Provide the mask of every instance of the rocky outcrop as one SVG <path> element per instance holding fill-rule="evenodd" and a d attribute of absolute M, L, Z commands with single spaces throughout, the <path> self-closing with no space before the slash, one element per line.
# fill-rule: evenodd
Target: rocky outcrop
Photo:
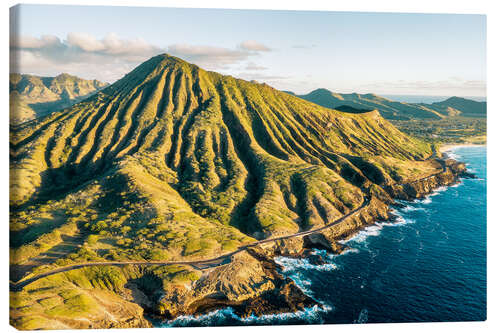
<path fill-rule="evenodd" d="M 436 188 L 442 186 L 448 186 L 454 184 L 459 181 L 459 177 L 473 177 L 475 176 L 467 172 L 465 164 L 461 162 L 458 162 L 452 159 L 440 160 L 443 165 L 443 171 L 425 178 L 407 183 L 388 186 L 385 189 L 393 198 L 405 200 L 411 200 L 420 198 L 432 192 Z"/>
<path fill-rule="evenodd" d="M 79 280 L 89 280 L 82 288 L 89 291 L 89 296 L 59 294 L 51 301 L 45 301 L 44 286 L 38 286 L 37 297 L 30 300 L 31 314 L 23 304 L 15 308 L 27 320 L 35 313 L 54 318 L 62 312 L 68 317 L 75 313 L 74 305 L 87 305 L 78 315 L 105 328 L 112 324 L 92 316 L 94 289 L 108 289 L 124 301 L 140 305 L 150 315 L 171 318 L 183 314 L 197 314 L 230 305 L 240 315 L 294 311 L 316 303 L 279 273 L 280 269 L 273 261 L 273 256 L 307 256 L 313 247 L 339 253 L 345 248 L 338 242 L 377 220 L 388 218 L 392 197 L 409 198 L 421 196 L 435 187 L 453 182 L 461 167 L 452 163 L 443 172 L 413 183 L 390 185 L 395 181 L 440 170 L 440 165 L 428 156 L 434 156 L 430 145 L 403 134 L 376 111 L 357 113 L 330 110 L 262 85 L 211 72 L 168 55 L 160 55 L 147 61 L 109 87 L 70 108 L 15 127 L 11 132 L 11 227 L 19 236 L 12 248 L 27 260 L 35 260 L 44 251 L 64 245 L 63 236 L 73 236 L 65 228 L 76 225 L 83 236 L 78 252 L 63 250 L 58 261 L 50 259 L 47 264 L 56 267 L 63 263 L 106 262 L 101 269 L 75 270 Z M 44 221 L 38 229 L 33 228 L 35 221 L 60 220 L 60 224 L 47 234 Z M 28 282 L 32 288 L 51 280 L 48 274 Z M 157 270 L 141 268 L 145 261 L 153 260 L 160 264 Z M 127 276 L 122 268 L 125 263 L 138 269 Z M 63 285 L 54 282 L 52 294 L 59 293 Z M 53 269 L 50 275 L 54 280 L 61 271 Z"/>
<path fill-rule="evenodd" d="M 304 237 L 304 243 L 307 248 L 322 248 L 330 251 L 334 253 L 340 253 L 345 250 L 345 246 L 337 242 L 346 239 L 367 226 L 381 220 L 385 220 L 389 219 L 389 206 L 385 203 L 376 198 L 372 198 L 369 204 L 360 211 L 346 219 L 341 223 L 317 233 Z"/>
<path fill-rule="evenodd" d="M 324 249 L 333 253 L 342 253 L 347 247 L 339 242 L 348 238 L 360 230 L 378 221 L 391 219 L 389 202 L 372 197 L 369 204 L 340 223 L 316 233 L 269 243 L 235 255 L 228 265 L 214 268 L 191 286 L 167 286 L 165 294 L 155 307 L 147 311 L 157 319 L 171 319 L 184 314 L 200 314 L 230 306 L 236 315 L 242 316 L 270 314 L 297 311 L 315 305 L 321 305 L 305 294 L 290 280 L 285 278 L 279 273 L 280 267 L 271 259 L 275 256 L 306 257 L 313 259 L 310 249 Z M 459 181 L 459 177 L 473 177 L 466 169 L 465 164 L 451 159 L 443 161 L 443 172 L 415 181 L 404 184 L 396 184 L 385 188 L 388 194 L 394 198 L 408 200 L 424 197 L 437 187 L 450 185 Z M 320 259 L 317 263 L 322 264 Z"/>
<path fill-rule="evenodd" d="M 154 307 L 147 309 L 152 316 L 157 319 L 171 319 L 181 315 L 187 315 L 200 314 L 230 306 L 237 315 L 245 317 L 253 314 L 258 315 L 297 311 L 318 304 L 318 303 L 303 293 L 291 280 L 284 277 L 278 272 L 280 268 L 272 259 L 265 250 L 258 248 L 253 248 L 235 255 L 231 263 L 216 268 L 204 274 L 202 278 L 190 285 L 165 285 L 165 294 Z"/>

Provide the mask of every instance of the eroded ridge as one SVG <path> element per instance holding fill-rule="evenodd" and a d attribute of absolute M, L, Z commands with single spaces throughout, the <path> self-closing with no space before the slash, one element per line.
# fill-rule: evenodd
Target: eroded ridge
<path fill-rule="evenodd" d="M 449 168 L 449 176 L 440 176 L 442 165 L 434 156 L 430 145 L 402 134 L 375 111 L 352 113 L 324 108 L 267 86 L 209 72 L 169 55 L 160 55 L 143 63 L 120 80 L 77 105 L 14 127 L 10 137 L 11 175 L 11 263 L 16 279 L 27 279 L 61 269 L 60 274 L 49 274 L 27 286 L 33 290 L 48 281 L 63 285 L 56 277 L 84 275 L 85 279 L 99 269 L 106 280 L 115 269 L 126 270 L 126 281 L 146 275 L 164 282 L 165 288 L 181 277 L 202 287 L 200 267 L 191 264 L 213 259 L 218 263 L 230 253 L 238 258 L 228 266 L 240 264 L 245 252 L 253 244 L 273 253 L 299 253 L 309 247 L 325 247 L 333 251 L 342 251 L 337 240 L 380 218 L 387 218 L 388 205 L 394 196 L 415 196 L 439 183 L 452 182 L 460 168 Z M 266 267 L 261 283 L 264 289 L 247 294 L 249 298 L 286 284 L 270 282 L 280 280 Z M 101 268 L 102 263 L 163 263 L 162 268 Z M 358 217 L 347 218 L 361 208 Z M 419 184 L 418 179 L 427 179 L 427 185 Z M 76 267 L 81 269 L 64 271 L 64 267 Z"/>

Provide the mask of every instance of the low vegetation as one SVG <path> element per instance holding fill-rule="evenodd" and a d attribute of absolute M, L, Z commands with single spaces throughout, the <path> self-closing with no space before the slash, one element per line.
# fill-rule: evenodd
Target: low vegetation
<path fill-rule="evenodd" d="M 403 134 L 376 111 L 356 113 L 328 109 L 269 87 L 202 70 L 175 57 L 160 55 L 145 62 L 122 79 L 83 102 L 33 121 L 16 126 L 11 133 L 11 261 L 20 278 L 69 264 L 90 261 L 161 260 L 165 261 L 212 258 L 259 239 L 296 232 L 323 225 L 359 207 L 367 195 L 389 200 L 383 189 L 387 185 L 440 171 L 439 164 L 426 160 L 434 154 L 430 143 Z M 34 328 L 50 325 L 42 322 L 63 318 L 69 327 L 74 313 L 98 316 L 103 306 L 94 290 L 103 290 L 109 296 L 126 292 L 129 281 L 142 288 L 172 284 L 188 284 L 200 278 L 200 272 L 183 265 L 145 268 L 89 267 L 57 274 L 38 280 L 23 291 L 12 294 L 11 313 L 17 327 Z"/>

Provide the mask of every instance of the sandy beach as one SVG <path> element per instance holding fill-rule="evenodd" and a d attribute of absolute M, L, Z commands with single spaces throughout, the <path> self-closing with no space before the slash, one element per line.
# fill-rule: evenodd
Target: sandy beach
<path fill-rule="evenodd" d="M 454 144 L 446 144 L 440 147 L 439 150 L 442 153 L 450 150 L 456 148 L 474 146 L 486 146 L 486 144 L 481 144 L 463 143 L 458 143 Z"/>

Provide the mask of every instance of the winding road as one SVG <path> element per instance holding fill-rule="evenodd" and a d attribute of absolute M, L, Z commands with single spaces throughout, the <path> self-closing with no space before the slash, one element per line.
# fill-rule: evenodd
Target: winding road
<path fill-rule="evenodd" d="M 219 256 L 214 258 L 204 260 L 184 261 L 118 261 L 96 262 L 87 262 L 79 264 L 75 264 L 62 267 L 43 273 L 27 279 L 16 282 L 10 282 L 10 289 L 14 291 L 22 290 L 25 286 L 45 277 L 67 271 L 93 266 L 112 266 L 143 265 L 147 266 L 156 265 L 189 265 L 197 269 L 205 269 L 224 265 L 231 262 L 231 257 L 236 254 L 258 245 L 297 237 L 301 237 L 319 232 L 332 227 L 342 222 L 348 218 L 358 213 L 370 203 L 370 199 L 365 196 L 362 205 L 340 218 L 319 228 L 304 231 L 288 235 L 275 237 L 262 240 L 241 246 L 236 250 Z M 409 182 L 400 184 L 400 185 L 411 184 L 417 181 L 421 181 L 438 175 L 447 171 L 447 167 L 445 161 L 441 159 L 435 159 L 441 164 L 442 168 L 440 172 L 430 175 L 424 178 Z M 427 159 L 435 158 L 435 152 Z"/>
<path fill-rule="evenodd" d="M 118 261 L 96 262 L 87 262 L 79 264 L 75 264 L 62 267 L 43 273 L 27 279 L 16 282 L 10 282 L 10 289 L 13 291 L 21 291 L 25 286 L 45 277 L 59 273 L 91 266 L 115 266 L 138 265 L 147 265 L 145 266 L 158 265 L 162 266 L 169 265 L 189 265 L 197 269 L 205 269 L 220 266 L 231 262 L 231 257 L 236 254 L 258 245 L 313 234 L 332 227 L 342 222 L 348 218 L 359 213 L 361 209 L 365 207 L 370 203 L 370 199 L 365 196 L 362 205 L 340 218 L 321 227 L 288 235 L 265 239 L 241 246 L 236 250 L 219 256 L 214 258 L 204 260 L 184 261 Z"/>

